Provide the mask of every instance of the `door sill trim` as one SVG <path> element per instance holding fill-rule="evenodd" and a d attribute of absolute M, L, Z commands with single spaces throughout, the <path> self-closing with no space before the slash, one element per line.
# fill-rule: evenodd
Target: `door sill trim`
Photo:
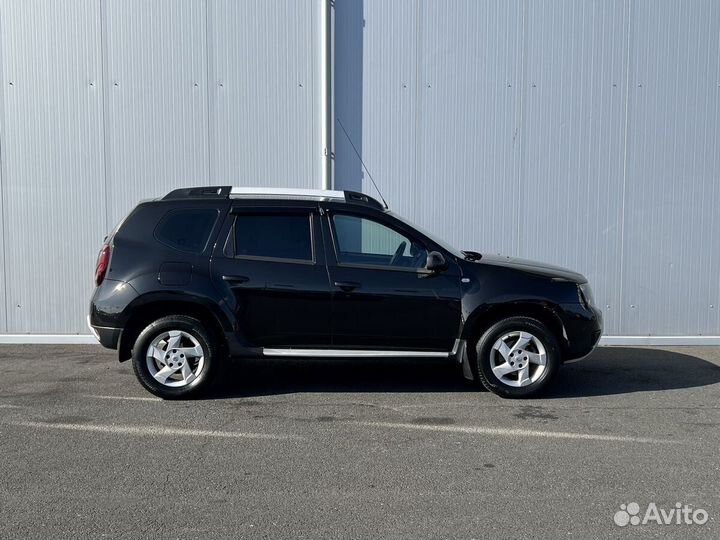
<path fill-rule="evenodd" d="M 262 348 L 263 356 L 307 357 L 354 357 L 358 358 L 375 357 L 402 357 L 425 358 L 448 358 L 453 354 L 448 352 L 422 351 L 415 351 L 401 350 L 397 351 L 389 350 L 327 349 L 310 349 L 288 348 Z"/>

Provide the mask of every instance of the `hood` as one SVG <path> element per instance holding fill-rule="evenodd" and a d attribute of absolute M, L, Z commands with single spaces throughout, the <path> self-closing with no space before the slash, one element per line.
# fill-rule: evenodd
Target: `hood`
<path fill-rule="evenodd" d="M 551 278 L 559 278 L 578 283 L 584 283 L 588 280 L 581 274 L 561 267 L 540 262 L 499 255 L 493 255 L 483 254 L 481 259 L 477 262 L 480 264 L 486 264 L 505 267 L 541 275 Z"/>

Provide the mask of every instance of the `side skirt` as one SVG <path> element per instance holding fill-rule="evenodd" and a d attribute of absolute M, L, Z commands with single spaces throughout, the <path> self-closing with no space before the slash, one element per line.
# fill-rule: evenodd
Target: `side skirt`
<path fill-rule="evenodd" d="M 281 357 L 304 357 L 327 358 L 379 358 L 383 357 L 390 358 L 406 357 L 415 358 L 447 358 L 462 362 L 462 354 L 464 351 L 465 340 L 456 339 L 452 350 L 447 352 L 437 351 L 389 350 L 345 349 L 311 349 L 289 348 L 263 348 L 262 351 L 263 356 Z"/>
<path fill-rule="evenodd" d="M 369 350 L 331 349 L 265 348 L 263 348 L 263 356 L 286 357 L 328 357 L 332 358 L 351 357 L 355 358 L 378 357 L 407 357 L 430 358 L 446 358 L 450 357 L 450 353 L 446 352 L 422 351 L 417 351 Z"/>

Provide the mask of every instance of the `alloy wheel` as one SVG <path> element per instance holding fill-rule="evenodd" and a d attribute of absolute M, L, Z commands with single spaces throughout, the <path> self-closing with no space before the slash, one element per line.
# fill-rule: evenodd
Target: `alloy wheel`
<path fill-rule="evenodd" d="M 538 381 L 546 370 L 547 354 L 544 345 L 537 337 L 526 331 L 514 331 L 505 334 L 495 341 L 491 351 L 490 366 L 494 375 L 505 385 L 513 387 L 524 387 Z"/>
<path fill-rule="evenodd" d="M 186 386 L 199 377 L 204 367 L 205 361 L 203 349 L 198 340 L 189 333 L 181 330 L 169 330 L 161 333 L 152 340 L 146 352 L 146 361 L 149 374 L 158 382 L 169 387 L 181 387 Z"/>

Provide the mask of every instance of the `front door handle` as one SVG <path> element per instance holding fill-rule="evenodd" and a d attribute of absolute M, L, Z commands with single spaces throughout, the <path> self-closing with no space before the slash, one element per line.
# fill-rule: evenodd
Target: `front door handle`
<path fill-rule="evenodd" d="M 237 275 L 223 275 L 222 278 L 223 280 L 231 285 L 238 285 L 249 281 L 249 277 L 245 276 Z"/>
<path fill-rule="evenodd" d="M 359 287 L 360 287 L 360 283 L 349 281 L 335 281 L 334 284 L 337 287 L 346 292 L 349 292 Z"/>

